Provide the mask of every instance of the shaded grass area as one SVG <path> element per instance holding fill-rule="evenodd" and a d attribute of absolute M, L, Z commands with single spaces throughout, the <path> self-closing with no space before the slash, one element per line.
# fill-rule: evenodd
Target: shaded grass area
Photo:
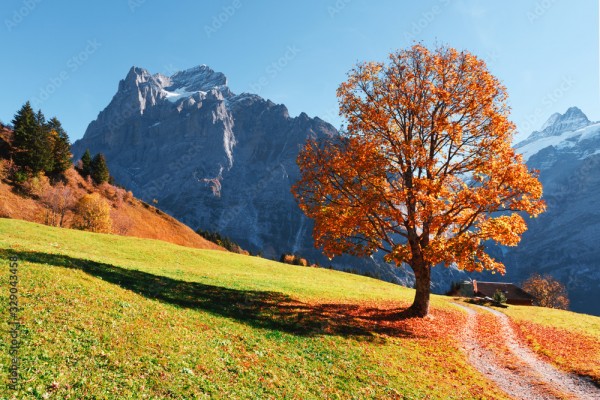
<path fill-rule="evenodd" d="M 383 334 L 391 336 L 412 336 L 413 334 L 392 323 L 409 317 L 404 308 L 384 309 L 373 307 L 362 307 L 357 304 L 314 304 L 298 301 L 285 294 L 271 291 L 240 290 L 174 279 L 141 271 L 122 268 L 117 266 L 62 255 L 37 252 L 8 251 L 0 249 L 0 257 L 7 259 L 12 256 L 31 263 L 78 269 L 90 275 L 138 294 L 183 308 L 198 309 L 242 322 L 258 328 L 272 329 L 300 335 L 326 334 L 353 335 L 372 337 L 376 334 Z"/>
<path fill-rule="evenodd" d="M 414 292 L 375 280 L 333 271 L 287 266 L 257 258 L 190 249 L 164 243 L 49 228 L 29 223 L 0 220 L 0 271 L 7 271 L 9 254 L 17 254 L 19 261 L 22 331 L 20 358 L 21 390 L 13 394 L 0 385 L 0 398 L 105 399 L 276 398 L 435 399 L 506 398 L 468 364 L 456 345 L 455 334 L 464 316 L 436 296 L 431 320 L 407 318 L 401 314 Z M 0 290 L 0 333 L 6 337 L 7 291 Z M 0 380 L 6 381 L 7 348 L 5 340 L 0 341 Z M 7 288 L 8 275 L 0 274 L 0 288 Z"/>
<path fill-rule="evenodd" d="M 352 274 L 329 270 L 287 265 L 257 257 L 252 257 L 218 251 L 194 249 L 154 240 L 133 238 L 54 228 L 27 222 L 0 218 L 0 247 L 22 251 L 58 254 L 141 271 L 172 278 L 243 290 L 274 291 L 292 296 L 297 299 L 306 300 L 316 299 L 338 301 L 342 300 L 391 299 L 408 302 L 412 300 L 414 292 L 393 284 Z M 440 307 L 447 307 L 444 299 L 434 296 L 433 302 Z"/>

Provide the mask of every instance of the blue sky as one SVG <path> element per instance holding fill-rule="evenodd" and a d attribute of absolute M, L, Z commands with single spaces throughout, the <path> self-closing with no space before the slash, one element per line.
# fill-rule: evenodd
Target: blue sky
<path fill-rule="evenodd" d="M 341 0 L 265 1 L 235 0 L 211 1 L 107 0 L 101 1 L 27 0 L 3 0 L 0 5 L 0 42 L 3 58 L 0 68 L 3 94 L 0 98 L 0 119 L 8 123 L 23 102 L 30 100 L 48 116 L 57 115 L 73 140 L 81 137 L 87 126 L 110 101 L 122 79 L 132 65 L 167 74 L 201 64 L 225 73 L 234 92 L 254 92 L 277 103 L 285 103 L 293 116 L 303 111 L 312 116 L 318 116 L 339 126 L 335 91 L 353 65 L 360 61 L 385 60 L 390 51 L 410 46 L 416 39 L 431 47 L 437 43 L 468 50 L 486 60 L 489 68 L 508 88 L 513 121 L 517 123 L 521 138 L 536 129 L 554 112 L 563 112 L 571 105 L 579 106 L 592 120 L 600 120 L 599 44 L 598 5 L 597 0 L 518 0 L 490 1 L 480 0 L 380 1 Z"/>

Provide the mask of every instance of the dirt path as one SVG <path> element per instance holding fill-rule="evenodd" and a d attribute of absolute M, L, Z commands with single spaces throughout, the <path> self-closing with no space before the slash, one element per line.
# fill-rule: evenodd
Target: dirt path
<path fill-rule="evenodd" d="M 498 318 L 502 331 L 498 333 L 498 337 L 518 361 L 518 365 L 511 365 L 510 368 L 500 361 L 493 351 L 487 349 L 479 343 L 475 332 L 477 311 L 469 307 L 455 303 L 454 304 L 468 313 L 468 320 L 464 330 L 463 347 L 467 353 L 471 364 L 489 379 L 493 381 L 506 393 L 518 399 L 528 400 L 547 399 L 583 399 L 587 400 L 600 399 L 600 390 L 591 382 L 577 376 L 559 371 L 551 365 L 540 359 L 528 348 L 519 342 L 509 322 L 509 318 L 501 312 L 485 307 L 476 306 L 483 312 L 489 312 Z"/>

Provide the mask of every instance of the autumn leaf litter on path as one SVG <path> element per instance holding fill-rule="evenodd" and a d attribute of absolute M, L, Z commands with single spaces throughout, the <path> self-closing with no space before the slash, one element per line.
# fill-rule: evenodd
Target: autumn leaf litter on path
<path fill-rule="evenodd" d="M 519 342 L 518 337 L 513 330 L 509 317 L 498 311 L 485 307 L 477 306 L 472 307 L 455 303 L 453 304 L 467 312 L 468 318 L 463 332 L 462 343 L 463 350 L 467 353 L 471 364 L 508 394 L 520 399 L 600 399 L 600 389 L 587 379 L 558 370 L 551 365 L 537 357 L 531 350 Z"/>

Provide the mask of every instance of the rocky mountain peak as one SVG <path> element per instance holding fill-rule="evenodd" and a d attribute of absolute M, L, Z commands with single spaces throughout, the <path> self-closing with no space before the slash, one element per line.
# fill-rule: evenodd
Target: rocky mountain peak
<path fill-rule="evenodd" d="M 147 82 L 153 78 L 151 74 L 147 70 L 143 68 L 132 66 L 128 72 L 125 78 L 119 82 L 119 91 L 125 91 L 125 90 L 139 87 L 139 85 Z"/>
<path fill-rule="evenodd" d="M 135 66 L 131 67 L 125 78 L 119 82 L 118 91 L 113 99 L 115 108 L 128 107 L 128 109 L 134 108 L 142 115 L 148 107 L 156 105 L 160 103 L 173 104 L 181 110 L 182 106 L 196 104 L 204 98 L 221 100 L 234 96 L 227 86 L 227 79 L 223 73 L 216 72 L 206 65 L 200 65 L 195 67 L 180 71 L 168 76 L 159 73 L 151 74 L 148 70 Z"/>
<path fill-rule="evenodd" d="M 171 85 L 164 89 L 171 90 L 184 89 L 189 92 L 196 91 L 208 91 L 212 89 L 227 86 L 227 78 L 223 73 L 215 71 L 205 65 L 201 65 L 186 70 L 177 72 L 170 77 Z"/>
<path fill-rule="evenodd" d="M 554 112 L 542 126 L 540 131 L 543 131 L 549 127 L 553 126 L 562 116 L 563 115 L 557 112 L 555 114 Z"/>
<path fill-rule="evenodd" d="M 578 107 L 569 107 L 564 114 L 554 113 L 548 118 L 539 131 L 534 131 L 524 140 L 516 144 L 515 148 L 523 150 L 527 146 L 534 146 L 536 153 L 539 149 L 534 144 L 539 143 L 550 145 L 559 140 L 567 133 L 576 131 L 594 124 L 587 117 Z"/>
<path fill-rule="evenodd" d="M 565 113 L 561 115 L 553 125 L 552 123 L 552 128 L 560 130 L 572 130 L 587 126 L 590 122 L 586 115 L 577 107 L 570 107 Z"/>
<path fill-rule="evenodd" d="M 562 132 L 573 131 L 586 126 L 591 123 L 585 114 L 577 107 L 569 107 L 564 114 L 556 113 L 552 114 L 549 119 L 545 122 L 540 131 L 533 132 L 531 136 L 535 138 L 553 136 L 561 134 Z"/>
<path fill-rule="evenodd" d="M 153 75 L 146 69 L 134 66 L 131 67 L 124 80 L 120 82 L 126 85 L 131 84 L 138 85 L 144 83 L 150 82 L 166 89 L 170 89 L 174 90 L 184 88 L 188 91 L 208 91 L 214 88 L 222 87 L 227 85 L 227 78 L 222 72 L 216 72 L 204 64 L 181 71 L 177 71 L 169 77 L 159 73 Z"/>

